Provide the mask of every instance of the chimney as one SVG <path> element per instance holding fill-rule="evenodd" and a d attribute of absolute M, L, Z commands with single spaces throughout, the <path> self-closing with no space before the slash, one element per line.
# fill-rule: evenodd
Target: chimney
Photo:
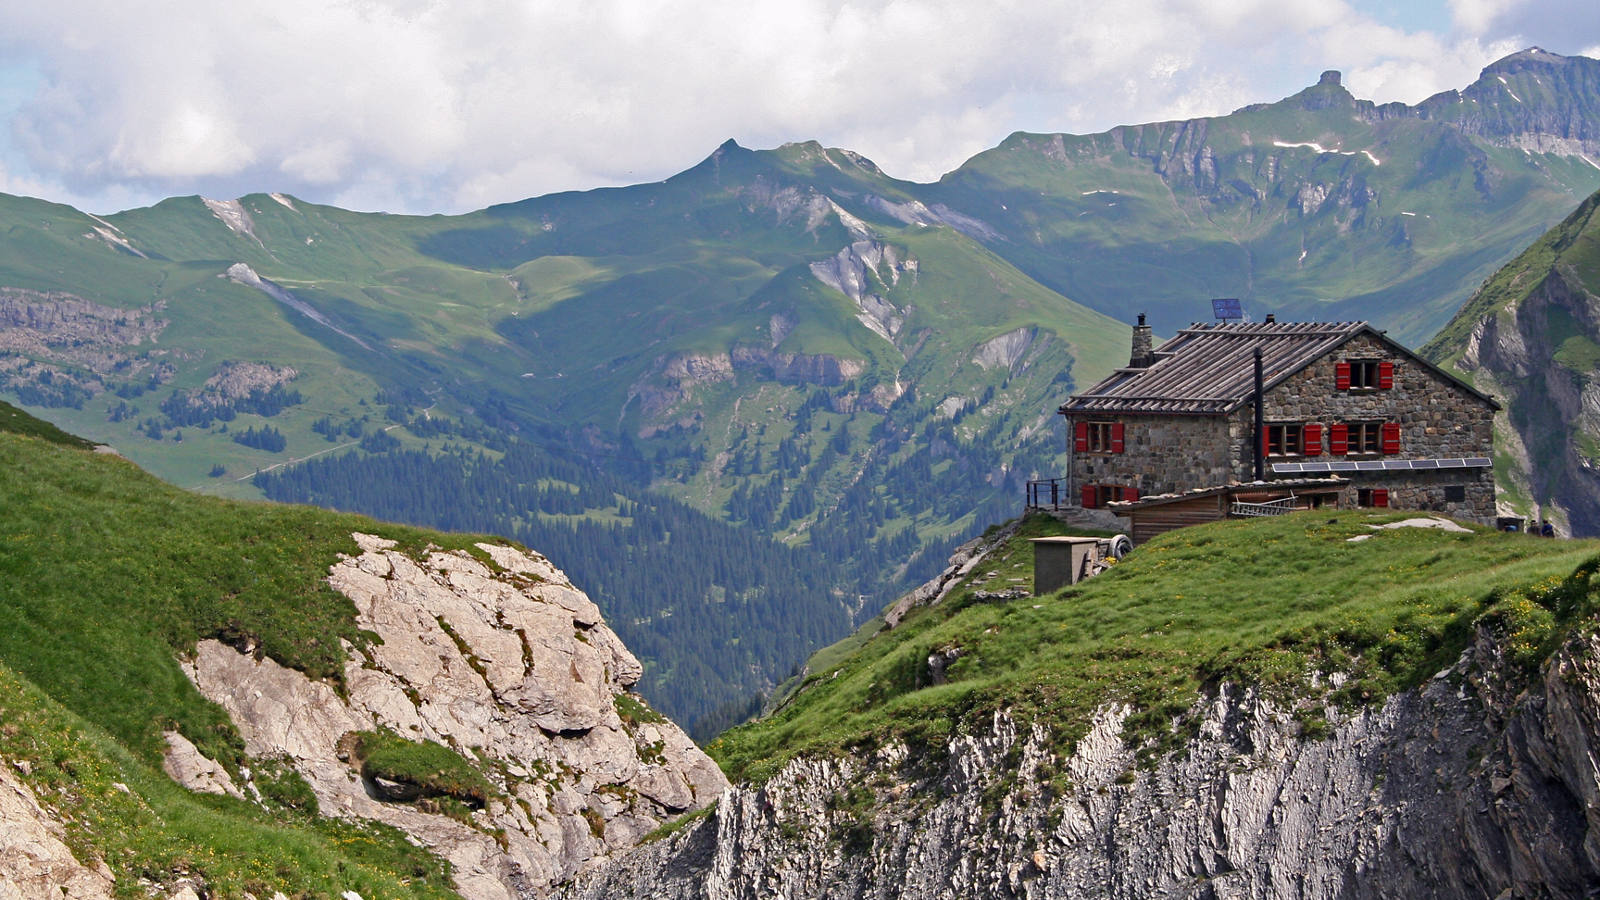
<path fill-rule="evenodd" d="M 1132 342 L 1129 368 L 1147 368 L 1155 362 L 1153 353 L 1151 327 L 1146 324 L 1146 317 L 1145 313 L 1139 313 L 1137 322 L 1132 331 Z"/>
<path fill-rule="evenodd" d="M 1275 313 L 1268 313 L 1265 318 L 1265 324 L 1275 324 L 1276 322 Z"/>

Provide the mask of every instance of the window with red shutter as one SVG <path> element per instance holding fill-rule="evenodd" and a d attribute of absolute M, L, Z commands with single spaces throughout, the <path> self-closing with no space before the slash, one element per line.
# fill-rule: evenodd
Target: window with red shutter
<path fill-rule="evenodd" d="M 1381 369 L 1379 360 L 1371 359 L 1357 359 L 1343 361 L 1344 370 L 1348 377 L 1343 388 L 1354 391 L 1378 389 Z"/>
<path fill-rule="evenodd" d="M 1351 367 L 1348 361 L 1336 362 L 1335 368 L 1336 384 L 1336 390 L 1349 390 L 1351 385 Z"/>
<path fill-rule="evenodd" d="M 1309 457 L 1322 455 L 1322 425 L 1318 423 L 1307 423 L 1303 429 L 1303 455 Z"/>
<path fill-rule="evenodd" d="M 1263 444 L 1263 453 L 1268 456 L 1295 456 L 1304 454 L 1305 426 L 1299 423 L 1283 423 L 1264 425 Z"/>
<path fill-rule="evenodd" d="M 1097 492 L 1095 486 L 1091 485 L 1084 485 L 1081 490 L 1082 507 L 1086 508 L 1097 508 Z"/>
<path fill-rule="evenodd" d="M 1401 453 L 1401 426 L 1396 423 L 1383 423 L 1381 430 L 1381 453 L 1390 455 Z"/>
<path fill-rule="evenodd" d="M 1088 434 L 1089 430 L 1088 423 L 1083 421 L 1075 422 L 1074 429 L 1074 448 L 1075 452 L 1086 452 L 1088 449 Z"/>
<path fill-rule="evenodd" d="M 1123 487 L 1121 499 L 1128 502 L 1136 501 L 1139 496 L 1138 490 L 1134 487 Z"/>
<path fill-rule="evenodd" d="M 1122 447 L 1123 424 L 1109 421 L 1089 421 L 1082 424 L 1083 445 L 1081 449 L 1086 452 L 1095 454 L 1121 453 Z M 1075 446 L 1077 446 L 1076 430 L 1075 428 Z"/>
<path fill-rule="evenodd" d="M 1329 453 L 1335 455 L 1346 455 L 1348 451 L 1348 425 L 1340 423 L 1330 426 L 1329 433 Z"/>
<path fill-rule="evenodd" d="M 1395 367 L 1393 362 L 1387 361 L 1379 362 L 1378 370 L 1377 387 L 1380 389 L 1392 389 L 1394 385 L 1394 373 Z"/>
<path fill-rule="evenodd" d="M 1388 489 L 1372 489 L 1372 505 L 1375 507 L 1389 507 Z"/>

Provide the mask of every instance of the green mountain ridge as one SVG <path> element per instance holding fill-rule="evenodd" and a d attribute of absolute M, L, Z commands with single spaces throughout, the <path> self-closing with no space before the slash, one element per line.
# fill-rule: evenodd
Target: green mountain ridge
<path fill-rule="evenodd" d="M 1572 534 L 1600 534 L 1600 479 L 1593 470 L 1600 459 L 1600 421 L 1594 413 L 1594 398 L 1600 395 L 1600 313 L 1600 193 L 1596 193 L 1482 285 L 1455 317 L 1422 351 L 1430 358 L 1449 365 L 1505 400 L 1506 409 L 1496 417 L 1496 475 L 1505 512 L 1529 518 L 1548 518 Z"/>
<path fill-rule="evenodd" d="M 648 694 L 706 735 L 792 673 L 806 656 L 939 567 L 948 548 L 1017 507 L 1025 480 L 1058 474 L 1055 406 L 1126 358 L 1126 319 L 1143 310 L 1162 331 L 1204 315 L 1206 297 L 1241 296 L 1252 314 L 1370 320 L 1416 342 L 1453 314 L 1463 294 L 1598 186 L 1592 82 L 1600 62 L 1528 51 L 1491 66 L 1473 87 L 1411 107 L 1357 101 L 1331 78 L 1288 99 L 1213 118 L 1118 128 L 1096 136 L 1018 134 L 932 185 L 893 180 L 860 155 L 805 142 L 757 152 L 727 142 L 699 165 L 659 183 L 533 198 L 455 217 L 358 214 L 273 193 L 220 201 L 188 196 L 102 218 L 23 198 L 0 197 L 0 390 L 70 430 L 109 444 L 172 483 L 230 497 L 273 496 L 378 512 L 371 488 L 393 482 L 386 454 L 416 453 L 457 469 L 480 529 L 514 535 L 538 528 L 557 546 L 580 546 L 579 529 L 605 526 L 625 546 L 632 504 L 674 503 L 744 534 L 718 543 L 731 557 L 693 557 L 727 573 L 693 589 L 655 569 L 660 598 L 610 594 L 605 559 L 555 560 L 592 585 L 630 646 L 650 646 L 649 629 L 673 612 L 696 608 L 727 626 L 670 645 L 675 658 L 647 658 Z M 703 697 L 670 696 L 666 673 L 721 654 L 710 640 L 759 605 L 745 582 L 755 559 L 806 553 L 809 585 L 763 600 L 790 618 L 768 626 L 784 639 L 710 679 Z M 449 499 L 417 489 L 381 514 L 427 525 L 450 522 Z M 317 484 L 276 475 L 312 461 Z"/>
<path fill-rule="evenodd" d="M 1600 63 L 1581 57 L 1562 57 L 1534 49 L 1492 64 L 1466 91 L 1439 94 L 1415 107 L 1358 100 L 1340 85 L 1337 72 L 1282 102 L 1245 107 L 1228 116 L 1120 127 L 1099 135 L 1014 134 L 998 147 L 980 154 L 931 188 L 934 198 L 986 223 L 1014 262 L 1041 282 L 1096 309 L 1121 309 L 1131 289 L 1158 329 L 1173 329 L 1205 314 L 1201 298 L 1240 296 L 1248 309 L 1308 320 L 1370 320 L 1417 344 L 1444 323 L 1474 286 L 1556 220 L 1561 211 L 1600 185 L 1596 157 Z"/>

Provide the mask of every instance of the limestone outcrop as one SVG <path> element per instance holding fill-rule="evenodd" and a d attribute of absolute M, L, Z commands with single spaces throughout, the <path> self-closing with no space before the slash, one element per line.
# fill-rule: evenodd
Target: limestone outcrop
<path fill-rule="evenodd" d="M 378 637 L 367 646 L 349 649 L 344 693 L 252 652 L 213 640 L 201 642 L 185 669 L 202 693 L 228 710 L 253 757 L 286 760 L 310 783 L 323 814 L 374 819 L 397 827 L 452 862 L 458 889 L 468 898 L 513 898 L 538 894 L 595 858 L 633 845 L 667 818 L 709 803 L 728 786 L 719 769 L 684 733 L 626 691 L 642 674 L 641 666 L 603 622 L 596 606 L 541 556 L 502 546 L 479 544 L 487 560 L 459 552 L 432 552 L 419 561 L 396 549 L 392 541 L 357 533 L 361 553 L 332 567 L 328 583 L 355 602 L 358 624 Z M 479 766 L 496 792 L 480 809 L 452 816 L 429 811 L 428 805 L 395 801 L 352 762 L 349 735 L 374 729 L 445 745 Z"/>
<path fill-rule="evenodd" d="M 112 897 L 113 878 L 103 862 L 93 860 L 88 864 L 75 858 L 62 839 L 64 828 L 40 804 L 28 786 L 12 772 L 10 763 L 0 759 L 0 900 L 88 900 Z"/>
<path fill-rule="evenodd" d="M 1223 685 L 1191 710 L 1199 726 L 1185 748 L 1144 769 L 1119 734 L 1128 709 L 1109 704 L 1069 751 L 1045 727 L 1024 725 L 1003 714 L 934 755 L 891 744 L 864 758 L 800 758 L 762 786 L 736 788 L 701 824 L 588 871 L 557 894 L 565 898 L 1035 898 L 1326 898 L 1589 897 L 1600 874 L 1600 636 L 1576 638 L 1534 678 L 1514 673 L 1494 641 L 1482 634 L 1456 664 L 1422 687 L 1390 697 L 1381 707 L 1330 715 L 1328 736 L 1310 740 L 1289 710 L 1252 690 Z"/>
<path fill-rule="evenodd" d="M 1600 476 L 1593 447 L 1596 435 L 1600 435 L 1600 375 L 1574 349 L 1594 346 L 1593 335 L 1600 334 L 1600 297 L 1589 291 L 1579 273 L 1560 266 L 1536 275 L 1542 279 L 1525 297 L 1509 308 L 1493 311 L 1478 321 L 1467 340 L 1459 365 L 1481 388 L 1501 398 L 1506 408 L 1496 415 L 1495 428 L 1499 450 L 1507 460 L 1496 473 L 1504 488 L 1533 502 L 1523 509 L 1502 497 L 1501 514 L 1550 519 L 1559 534 L 1588 535 L 1600 534 Z"/>

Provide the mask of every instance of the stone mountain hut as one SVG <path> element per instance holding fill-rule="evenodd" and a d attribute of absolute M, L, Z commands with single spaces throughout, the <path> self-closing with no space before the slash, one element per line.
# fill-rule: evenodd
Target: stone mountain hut
<path fill-rule="evenodd" d="M 1186 328 L 1156 349 L 1142 314 L 1134 327 L 1130 363 L 1059 407 L 1067 422 L 1068 495 L 1087 509 L 1106 508 L 1124 516 L 1168 504 L 1189 493 L 1233 493 L 1248 485 L 1255 496 L 1293 495 L 1292 482 L 1304 489 L 1319 481 L 1316 504 L 1431 510 L 1492 525 L 1496 511 L 1491 464 L 1495 400 L 1426 361 L 1365 322 L 1315 323 L 1199 323 Z M 1225 512 L 1227 502 L 1211 503 Z"/>

